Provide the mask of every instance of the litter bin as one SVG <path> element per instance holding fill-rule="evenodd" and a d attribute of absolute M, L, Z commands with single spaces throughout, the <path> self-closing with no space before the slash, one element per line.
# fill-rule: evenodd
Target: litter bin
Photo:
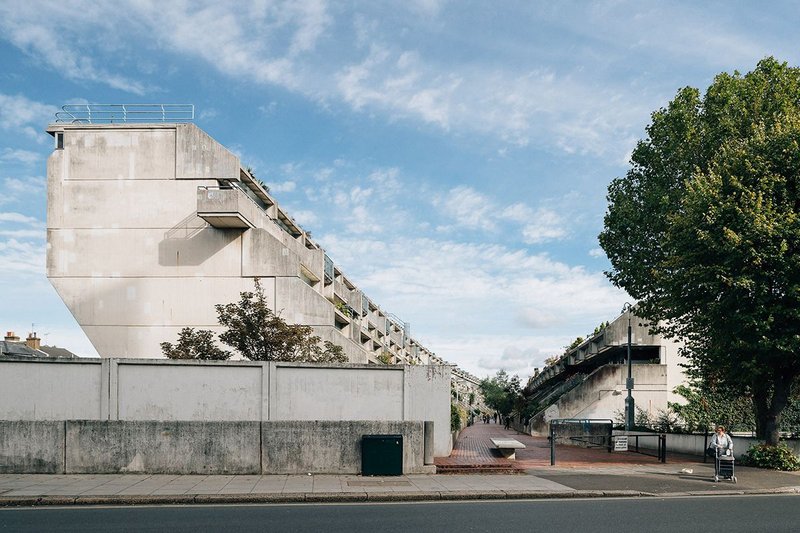
<path fill-rule="evenodd" d="M 403 435 L 362 435 L 361 447 L 362 455 L 362 476 L 384 476 L 403 475 Z"/>

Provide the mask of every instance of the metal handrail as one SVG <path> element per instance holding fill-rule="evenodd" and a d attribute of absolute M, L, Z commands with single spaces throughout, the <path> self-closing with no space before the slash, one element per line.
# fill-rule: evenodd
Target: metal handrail
<path fill-rule="evenodd" d="M 55 114 L 57 123 L 92 124 L 119 123 L 152 123 L 157 122 L 168 123 L 177 123 L 190 122 L 194 120 L 194 104 L 67 104 L 62 106 L 60 111 Z"/>

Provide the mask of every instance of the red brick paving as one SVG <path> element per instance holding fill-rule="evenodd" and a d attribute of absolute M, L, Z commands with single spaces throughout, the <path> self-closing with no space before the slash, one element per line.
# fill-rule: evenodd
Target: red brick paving
<path fill-rule="evenodd" d="M 461 432 L 452 453 L 449 457 L 435 459 L 435 464 L 447 467 L 478 465 L 512 466 L 524 469 L 550 466 L 550 445 L 547 437 L 536 437 L 510 430 L 505 430 L 502 424 L 486 424 L 479 422 L 474 425 L 466 428 Z M 556 444 L 556 466 L 576 466 L 585 467 L 593 465 L 606 466 L 617 464 L 658 464 L 658 458 L 631 452 L 609 452 L 605 449 L 591 448 Z M 494 450 L 490 439 L 494 437 L 513 438 L 526 445 L 525 449 L 516 450 L 516 461 L 510 462 Z M 686 456 L 675 456 L 669 453 L 667 459 L 686 460 Z"/>

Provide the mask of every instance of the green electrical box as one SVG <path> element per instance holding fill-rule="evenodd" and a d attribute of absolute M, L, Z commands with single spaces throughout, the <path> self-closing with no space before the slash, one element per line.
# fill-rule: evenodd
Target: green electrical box
<path fill-rule="evenodd" d="M 403 475 L 403 435 L 363 435 L 361 444 L 362 458 L 362 476 L 382 476 Z"/>

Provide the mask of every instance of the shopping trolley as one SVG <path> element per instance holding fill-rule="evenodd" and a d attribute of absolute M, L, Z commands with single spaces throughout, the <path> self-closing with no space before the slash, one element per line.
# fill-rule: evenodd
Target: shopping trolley
<path fill-rule="evenodd" d="M 735 460 L 731 450 L 724 450 L 716 447 L 715 460 L 715 468 L 714 481 L 718 482 L 722 479 L 730 480 L 734 483 L 736 483 L 737 479 L 735 475 Z"/>

